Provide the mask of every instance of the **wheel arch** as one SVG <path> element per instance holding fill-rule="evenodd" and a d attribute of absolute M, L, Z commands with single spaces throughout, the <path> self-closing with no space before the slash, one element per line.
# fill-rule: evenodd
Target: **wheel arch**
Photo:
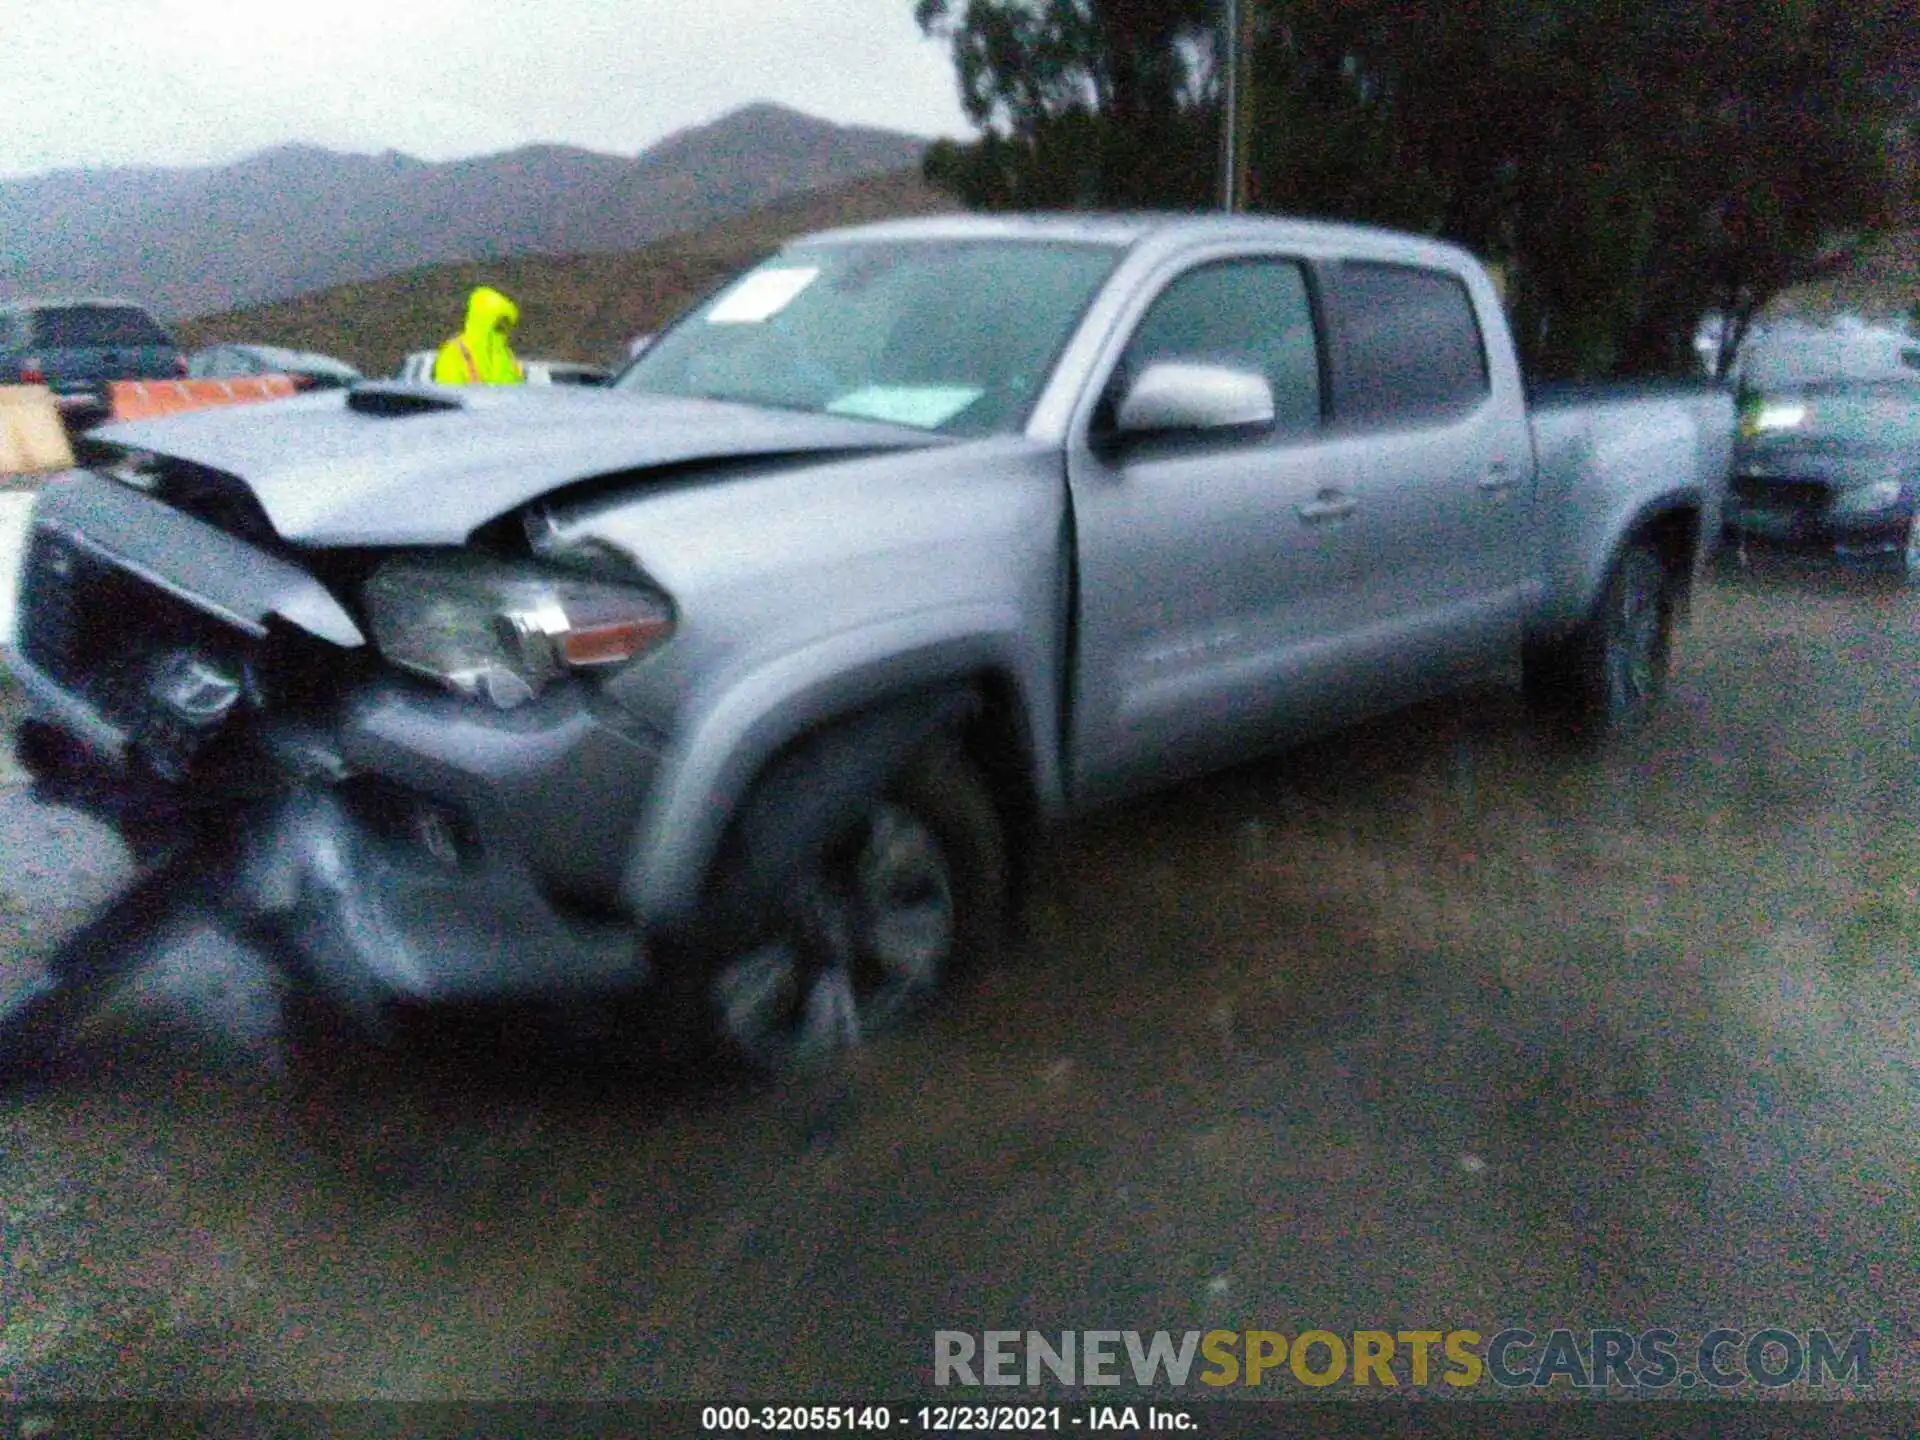
<path fill-rule="evenodd" d="M 936 734 L 950 732 L 984 776 L 1004 830 L 1016 883 L 1026 875 L 1030 841 L 1059 803 L 1057 758 L 1036 743 L 1053 698 L 1022 658 L 1008 636 L 975 632 L 895 650 L 883 648 L 848 666 L 809 664 L 804 677 L 787 666 L 745 678 L 715 702 L 677 748 L 639 826 L 626 868 L 625 897 L 633 914 L 648 929 L 683 930 L 699 917 L 722 842 L 756 792 L 787 768 L 812 765 L 834 774 L 841 791 L 872 783 L 888 763 L 900 764 Z"/>
<path fill-rule="evenodd" d="M 1590 622 L 1603 602 L 1607 587 L 1622 556 L 1636 544 L 1652 542 L 1673 584 L 1676 616 L 1683 617 L 1690 606 L 1700 547 L 1703 501 L 1697 490 L 1690 488 L 1661 495 L 1620 516 L 1580 573 L 1577 592 L 1566 596 L 1539 633 L 1528 636 L 1532 643 L 1549 643 L 1563 638 Z"/>

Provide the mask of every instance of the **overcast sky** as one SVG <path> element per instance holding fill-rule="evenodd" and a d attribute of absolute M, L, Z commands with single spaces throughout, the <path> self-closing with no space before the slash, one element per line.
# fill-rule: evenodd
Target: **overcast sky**
<path fill-rule="evenodd" d="M 630 155 L 674 131 L 763 98 L 831 119 L 932 135 L 966 133 L 946 48 L 921 36 L 912 19 L 913 0 L 251 0 L 0 0 L 0 178 L 71 166 L 214 164 L 292 140 L 357 151 L 399 150 L 428 160 L 487 153 L 542 140 Z"/>

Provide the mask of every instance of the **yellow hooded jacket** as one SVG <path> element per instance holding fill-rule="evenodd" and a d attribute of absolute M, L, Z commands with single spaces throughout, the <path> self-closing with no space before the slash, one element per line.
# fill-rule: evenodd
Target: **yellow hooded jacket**
<path fill-rule="evenodd" d="M 443 384 L 487 383 L 494 384 L 515 384 L 524 382 L 524 374 L 507 341 L 518 320 L 518 307 L 502 293 L 484 285 L 475 289 L 470 296 L 464 330 L 440 346 L 433 372 L 433 382 Z"/>

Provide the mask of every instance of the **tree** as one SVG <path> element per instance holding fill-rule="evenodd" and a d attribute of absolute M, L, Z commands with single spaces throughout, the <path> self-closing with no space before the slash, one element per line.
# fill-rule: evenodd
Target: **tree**
<path fill-rule="evenodd" d="M 963 0 L 917 0 L 916 17 L 923 30 L 951 42 L 964 110 L 983 135 L 973 146 L 938 144 L 928 153 L 928 177 L 972 204 L 989 208 L 1203 205 L 1213 186 L 1218 132 L 1210 0 Z"/>
<path fill-rule="evenodd" d="M 1507 268 L 1515 330 L 1533 372 L 1551 376 L 1660 371 L 1693 365 L 1692 336 L 1704 312 L 1721 311 L 1735 336 L 1769 299 L 1893 219 L 1889 140 L 1916 91 L 1904 0 L 1241 0 L 1256 5 L 1250 207 L 1385 223 L 1456 239 Z M 965 0 L 920 0 L 921 26 L 951 40 L 967 111 L 983 135 L 974 145 L 938 147 L 928 174 L 978 206 L 1205 205 L 1215 190 L 1220 113 L 1214 35 L 1219 6 L 1139 0 Z"/>

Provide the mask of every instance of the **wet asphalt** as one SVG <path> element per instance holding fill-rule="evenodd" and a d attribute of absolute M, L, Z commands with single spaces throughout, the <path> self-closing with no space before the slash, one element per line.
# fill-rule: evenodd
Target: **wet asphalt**
<path fill-rule="evenodd" d="M 923 1031 L 875 1046 L 834 1080 L 800 1093 L 616 1062 L 605 1035 L 528 1029 L 499 1040 L 462 1032 L 369 1071 L 350 1108 L 321 1115 L 280 1063 L 277 982 L 254 955 L 207 931 L 180 934 L 99 1020 L 54 1083 L 0 1100 L 0 1395 L 860 1399 L 922 1390 L 937 1329 L 1473 1329 L 1872 1330 L 1868 1395 L 1920 1394 L 1916 1160 L 1920 659 L 1912 595 L 1780 565 L 1715 579 L 1682 643 L 1670 705 L 1648 733 L 1592 756 L 1545 738 L 1505 691 L 1435 704 L 1091 820 L 1049 845 L 1016 947 Z M 0 794 L 0 926 L 16 965 L 125 876 L 110 838 L 13 790 Z"/>

